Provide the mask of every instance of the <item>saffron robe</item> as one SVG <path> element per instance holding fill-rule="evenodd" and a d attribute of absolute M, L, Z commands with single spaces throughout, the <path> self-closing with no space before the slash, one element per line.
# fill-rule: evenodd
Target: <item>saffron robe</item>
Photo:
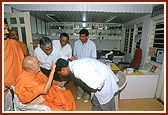
<path fill-rule="evenodd" d="M 34 74 L 24 71 L 23 71 L 21 75 L 18 78 L 16 82 L 15 91 L 15 92 L 20 100 L 20 102 L 25 103 L 29 103 L 34 99 L 40 95 L 41 95 L 42 91 L 43 91 L 46 84 L 48 80 L 48 78 L 41 72 L 36 73 L 38 74 Z M 44 104 L 48 106 L 54 111 L 72 111 L 76 110 L 76 105 L 72 94 L 71 91 L 67 90 L 61 90 L 56 87 L 56 85 L 52 85 L 49 90 L 47 94 L 42 94 L 46 101 L 45 101 L 41 104 Z"/>
<path fill-rule="evenodd" d="M 20 41 L 18 41 L 18 43 L 24 54 L 24 56 L 28 56 L 29 55 L 29 51 L 25 43 L 24 43 Z"/>
<path fill-rule="evenodd" d="M 16 79 L 18 75 L 22 72 L 22 63 L 24 56 L 22 51 L 20 47 L 16 41 L 11 39 L 8 39 L 4 40 L 4 83 L 8 84 L 9 85 L 13 85 L 14 87 Z"/>

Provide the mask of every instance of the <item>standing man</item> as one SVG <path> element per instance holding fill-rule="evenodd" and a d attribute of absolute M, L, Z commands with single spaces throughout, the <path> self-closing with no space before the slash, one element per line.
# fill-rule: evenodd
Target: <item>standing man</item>
<path fill-rule="evenodd" d="M 70 73 L 73 73 L 75 78 L 78 79 L 82 80 L 83 82 L 91 88 L 91 90 L 92 108 L 93 111 L 111 111 L 115 110 L 114 95 L 118 90 L 118 83 L 117 85 L 118 80 L 116 76 L 108 66 L 97 60 L 89 58 L 84 58 L 76 60 L 73 61 L 68 63 L 69 62 L 61 58 L 57 60 L 56 65 L 56 70 L 58 74 L 65 77 L 69 76 Z"/>
<path fill-rule="evenodd" d="M 40 63 L 40 68 L 43 73 L 48 77 L 51 71 L 51 65 L 52 63 L 56 63 L 56 62 L 58 58 L 58 52 L 55 47 L 54 47 L 50 38 L 48 37 L 42 37 L 39 42 L 40 46 L 36 47 L 34 51 L 34 57 L 35 55 L 38 59 Z M 64 83 L 58 81 L 61 81 L 59 77 L 56 72 L 54 74 L 53 81 L 55 84 L 61 87 L 65 86 L 64 85 Z"/>
<path fill-rule="evenodd" d="M 89 31 L 87 29 L 83 29 L 79 32 L 80 36 L 80 40 L 77 40 L 74 44 L 74 50 L 73 55 L 76 56 L 77 60 L 78 59 L 82 58 L 87 57 L 95 59 L 97 58 L 96 47 L 95 43 L 89 39 Z"/>
<path fill-rule="evenodd" d="M 12 39 L 10 39 L 8 38 L 9 30 L 8 32 L 9 27 L 7 21 L 4 21 L 4 77 L 3 75 L 4 79 L 4 87 L 5 85 L 4 90 L 5 91 L 4 94 L 6 95 L 8 87 L 13 85 L 14 87 L 16 80 L 16 79 L 18 76 L 22 71 L 22 61 L 24 57 L 23 53 L 20 47 L 16 41 Z"/>
<path fill-rule="evenodd" d="M 72 57 L 72 49 L 70 45 L 69 44 L 69 35 L 67 33 L 63 33 L 60 35 L 60 39 L 58 40 L 54 40 L 52 41 L 53 43 L 54 48 L 55 47 L 58 52 L 58 57 L 61 58 L 68 60 L 73 60 L 71 59 Z"/>
<path fill-rule="evenodd" d="M 74 50 L 73 55 L 78 59 L 87 57 L 95 59 L 97 58 L 96 47 L 95 43 L 89 39 L 89 33 L 87 29 L 83 29 L 79 32 L 80 36 L 80 40 L 77 40 L 74 44 Z M 89 94 L 85 91 L 79 86 L 77 86 L 77 99 L 81 99 L 81 98 L 84 94 L 84 102 L 87 103 L 90 96 L 90 94 Z"/>

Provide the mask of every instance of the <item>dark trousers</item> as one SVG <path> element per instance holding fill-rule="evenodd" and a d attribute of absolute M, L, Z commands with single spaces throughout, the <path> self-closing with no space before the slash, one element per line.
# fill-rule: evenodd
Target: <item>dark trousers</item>
<path fill-rule="evenodd" d="M 91 88 L 81 80 L 76 78 L 72 72 L 69 77 L 69 80 L 75 81 L 73 82 L 78 86 L 79 86 L 83 89 L 88 93 L 90 94 L 93 89 Z"/>
<path fill-rule="evenodd" d="M 48 70 L 44 68 L 40 67 L 41 71 L 48 77 L 49 77 L 49 75 L 51 71 L 52 70 Z M 54 75 L 53 80 L 59 81 L 63 81 L 61 79 L 55 71 Z"/>
<path fill-rule="evenodd" d="M 100 104 L 96 96 L 94 95 L 93 94 L 92 101 L 92 111 L 115 111 L 115 106 L 114 97 L 107 103 L 102 105 Z"/>

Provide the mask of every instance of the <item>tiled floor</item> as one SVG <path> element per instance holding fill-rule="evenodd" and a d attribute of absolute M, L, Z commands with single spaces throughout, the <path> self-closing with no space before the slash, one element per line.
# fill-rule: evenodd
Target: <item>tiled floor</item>
<path fill-rule="evenodd" d="M 131 99 L 133 100 L 119 100 L 119 111 L 127 111 L 125 112 L 130 111 L 155 111 L 164 112 L 164 105 L 162 103 L 155 99 L 135 99 L 137 100 Z M 77 110 L 80 111 L 91 111 L 91 102 L 90 99 L 88 103 L 84 103 L 83 100 L 83 98 L 79 99 L 81 100 L 76 100 Z M 74 96 L 75 99 L 76 97 L 76 90 L 77 90 L 75 85 L 74 82 L 70 81 L 67 85 L 66 83 L 66 88 L 71 90 Z"/>

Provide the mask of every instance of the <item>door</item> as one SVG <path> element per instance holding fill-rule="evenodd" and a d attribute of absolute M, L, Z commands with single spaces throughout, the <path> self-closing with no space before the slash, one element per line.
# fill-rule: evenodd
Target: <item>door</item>
<path fill-rule="evenodd" d="M 17 30 L 19 38 L 19 40 L 26 44 L 29 50 L 30 55 L 33 55 L 33 47 L 30 43 L 33 41 L 32 38 L 31 28 L 30 19 L 30 13 L 28 12 L 18 12 L 14 13 L 8 13 L 4 14 L 4 19 L 5 17 L 9 25 L 9 29 L 13 29 Z"/>

